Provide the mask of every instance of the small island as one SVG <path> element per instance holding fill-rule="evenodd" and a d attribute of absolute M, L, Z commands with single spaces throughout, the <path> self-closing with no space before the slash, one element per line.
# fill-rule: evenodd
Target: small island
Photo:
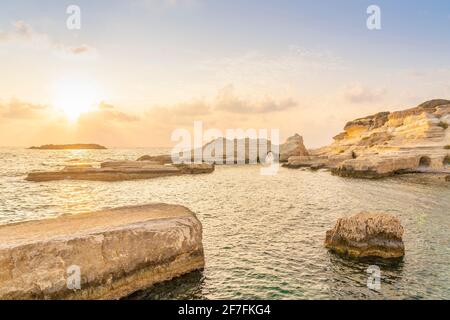
<path fill-rule="evenodd" d="M 67 144 L 61 145 L 47 144 L 49 145 L 45 145 L 39 146 L 40 147 L 33 146 L 27 149 L 36 150 L 104 150 L 108 148 L 98 144 Z"/>

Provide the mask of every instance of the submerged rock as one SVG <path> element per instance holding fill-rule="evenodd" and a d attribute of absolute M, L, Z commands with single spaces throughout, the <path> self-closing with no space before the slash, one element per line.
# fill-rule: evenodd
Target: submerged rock
<path fill-rule="evenodd" d="M 83 214 L 67 215 L 56 218 L 0 226 L 0 299 L 117 299 L 128 295 L 138 290 L 146 289 L 154 284 L 171 279 L 204 267 L 204 258 L 202 242 L 202 225 L 190 210 L 181 206 L 162 204 L 154 204 L 145 206 L 129 207 Z M 80 278 L 79 288 L 72 286 L 76 270 L 80 270 Z"/>
<path fill-rule="evenodd" d="M 404 230 L 399 220 L 395 217 L 389 214 L 379 213 L 361 213 L 347 218 L 340 218 L 332 229 L 326 232 L 325 247 L 337 253 L 357 258 L 368 257 L 393 258 L 400 258 L 404 256 L 404 245 L 402 238 Z"/>

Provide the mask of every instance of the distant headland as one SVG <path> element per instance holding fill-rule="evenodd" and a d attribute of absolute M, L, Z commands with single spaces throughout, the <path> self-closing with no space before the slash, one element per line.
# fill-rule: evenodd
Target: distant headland
<path fill-rule="evenodd" d="M 43 145 L 38 147 L 34 146 L 33 146 L 27 149 L 38 150 L 73 150 L 94 149 L 99 149 L 103 150 L 107 148 L 98 144 L 69 144 L 59 145 L 50 144 L 46 145 Z"/>

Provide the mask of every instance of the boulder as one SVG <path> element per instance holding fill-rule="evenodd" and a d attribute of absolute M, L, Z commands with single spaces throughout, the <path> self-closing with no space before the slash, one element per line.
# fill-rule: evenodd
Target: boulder
<path fill-rule="evenodd" d="M 165 281 L 204 267 L 204 259 L 202 241 L 202 224 L 190 210 L 181 206 L 162 204 L 153 204 L 134 207 L 127 207 L 84 214 L 66 215 L 56 218 L 5 225 L 0 227 L 0 299 L 117 299 L 128 295 L 136 291 L 148 288 L 154 284 Z M 80 281 L 77 285 L 77 277 Z"/>
<path fill-rule="evenodd" d="M 403 257 L 405 253 L 404 245 L 402 238 L 404 230 L 399 220 L 395 217 L 389 214 L 381 213 L 360 213 L 353 216 L 345 218 L 340 218 L 332 229 L 326 232 L 325 247 L 334 252 L 356 258 L 369 257 L 392 258 L 399 258 Z"/>
<path fill-rule="evenodd" d="M 287 162 L 290 157 L 295 156 L 308 156 L 309 154 L 304 145 L 303 139 L 301 135 L 296 134 L 293 136 L 289 137 L 285 143 L 280 145 L 279 148 L 280 157 L 279 161 L 282 162 Z"/>

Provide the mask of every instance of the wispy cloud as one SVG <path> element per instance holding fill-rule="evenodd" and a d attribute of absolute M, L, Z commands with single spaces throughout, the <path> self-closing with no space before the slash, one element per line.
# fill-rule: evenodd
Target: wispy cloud
<path fill-rule="evenodd" d="M 134 0 L 134 3 L 138 5 L 139 6 L 154 10 L 155 9 L 168 8 L 175 9 L 173 8 L 187 7 L 191 7 L 196 6 L 200 4 L 206 0 Z"/>
<path fill-rule="evenodd" d="M 262 81 L 269 79 L 273 82 L 285 81 L 296 79 L 303 78 L 319 71 L 340 71 L 346 68 L 343 60 L 330 52 L 309 50 L 296 46 L 290 46 L 287 51 L 277 54 L 269 54 L 256 51 L 248 52 L 244 54 L 222 58 L 209 59 L 202 62 L 199 67 L 202 70 L 216 73 L 217 78 L 230 83 L 237 79 L 242 80 L 242 82 L 251 82 L 263 85 Z"/>
<path fill-rule="evenodd" d="M 48 106 L 43 105 L 33 104 L 21 101 L 17 99 L 12 99 L 8 102 L 4 103 L 0 102 L 0 118 L 13 119 L 34 119 L 39 117 L 43 115 L 43 112 L 47 110 Z"/>
<path fill-rule="evenodd" d="M 214 108 L 217 110 L 226 111 L 234 113 L 254 113 L 252 114 L 265 113 L 278 112 L 287 110 L 297 106 L 299 104 L 294 99 L 290 98 L 283 99 L 278 101 L 271 97 L 267 96 L 258 101 L 254 101 L 247 99 L 238 97 L 235 93 L 233 85 L 228 85 L 219 91 L 219 93 L 214 103 Z"/>
<path fill-rule="evenodd" d="M 356 103 L 368 103 L 377 102 L 381 101 L 386 94 L 387 90 L 383 88 L 370 88 L 366 86 L 359 84 L 353 84 L 348 86 L 347 86 L 342 90 L 341 94 L 347 102 Z"/>
<path fill-rule="evenodd" d="M 27 23 L 19 20 L 13 23 L 10 30 L 6 31 L 0 31 L 0 44 L 18 44 L 41 49 L 46 49 L 58 55 L 71 57 L 84 56 L 92 56 L 96 55 L 96 49 L 88 45 L 84 44 L 73 46 L 69 46 L 53 39 L 48 34 L 37 32 Z"/>

